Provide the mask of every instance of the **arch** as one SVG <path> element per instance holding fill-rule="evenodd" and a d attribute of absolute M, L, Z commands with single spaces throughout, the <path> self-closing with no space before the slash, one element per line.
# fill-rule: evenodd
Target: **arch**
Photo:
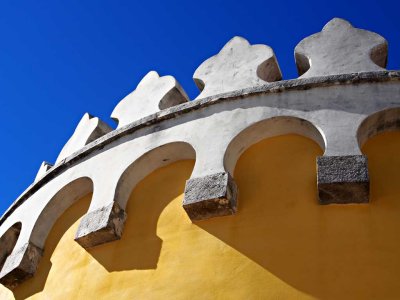
<path fill-rule="evenodd" d="M 257 122 L 249 126 L 236 135 L 229 144 L 224 155 L 224 162 L 225 170 L 231 174 L 233 173 L 236 163 L 238 159 L 244 151 L 254 144 L 264 139 L 276 136 L 288 134 L 297 134 L 311 139 L 317 143 L 324 152 L 326 143 L 322 132 L 313 124 L 309 121 L 297 117 L 289 116 L 280 116 L 278 117 L 274 117 Z"/>
<path fill-rule="evenodd" d="M 400 130 L 400 106 L 395 108 L 391 108 L 376 112 L 366 117 L 361 123 L 357 131 L 357 138 L 360 149 L 361 149 L 368 139 L 380 133 L 392 131 Z"/>
<path fill-rule="evenodd" d="M 68 183 L 55 194 L 48 202 L 38 217 L 33 227 L 29 240 L 29 242 L 38 247 L 43 249 L 47 237 L 51 229 L 56 221 L 73 203 L 92 192 L 93 192 L 93 181 L 88 177 L 81 177 Z"/>
<path fill-rule="evenodd" d="M 189 143 L 183 142 L 172 142 L 155 148 L 145 153 L 126 168 L 122 174 L 118 182 L 115 193 L 115 202 L 117 202 L 122 209 L 125 209 L 127 202 L 132 191 L 139 182 L 152 172 L 159 168 L 181 160 L 192 159 L 196 159 L 196 153 L 194 148 Z"/>
<path fill-rule="evenodd" d="M 13 238 L 15 242 L 12 250 L 5 261 L 0 274 L 0 282 L 11 290 L 31 277 L 35 274 L 40 260 L 43 254 L 44 245 L 49 234 L 54 224 L 61 215 L 74 203 L 79 199 L 93 191 L 93 183 L 91 179 L 87 177 L 81 177 L 70 182 L 65 185 L 49 199 L 43 199 L 47 202 L 41 210 L 39 216 L 33 215 L 32 223 L 28 223 L 23 229 L 19 228 L 21 234 Z"/>
<path fill-rule="evenodd" d="M 0 246 L 1 244 L 0 253 L 0 270 L 2 269 L 7 258 L 10 255 L 14 248 L 16 244 L 20 234 L 22 226 L 22 222 L 15 222 L 0 238 Z"/>

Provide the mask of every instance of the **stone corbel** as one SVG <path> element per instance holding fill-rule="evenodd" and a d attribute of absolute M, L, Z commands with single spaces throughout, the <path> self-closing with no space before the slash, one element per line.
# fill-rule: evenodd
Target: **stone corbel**
<path fill-rule="evenodd" d="M 227 172 L 220 172 L 187 180 L 185 190 L 185 195 L 183 205 L 184 208 L 191 220 L 201 220 L 221 216 L 231 215 L 237 212 L 237 200 L 238 192 L 237 187 L 231 175 Z"/>
<path fill-rule="evenodd" d="M 317 180 L 319 200 L 321 204 L 326 204 L 367 203 L 369 200 L 369 184 L 368 161 L 366 156 L 361 153 L 358 143 L 357 136 L 357 130 L 362 119 L 362 116 L 341 112 L 331 112 L 325 114 L 325 126 L 324 131 L 326 142 L 326 147 L 324 155 L 317 158 Z"/>
<path fill-rule="evenodd" d="M 13 250 L 6 260 L 2 269 L 0 273 L 0 283 L 10 289 L 14 289 L 18 285 L 33 276 L 36 271 L 39 262 L 43 254 L 43 250 L 36 246 L 31 243 L 25 243 L 22 247 Z"/>

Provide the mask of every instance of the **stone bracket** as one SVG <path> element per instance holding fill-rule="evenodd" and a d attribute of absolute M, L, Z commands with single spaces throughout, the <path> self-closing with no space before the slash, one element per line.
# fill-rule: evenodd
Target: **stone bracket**
<path fill-rule="evenodd" d="M 36 271 L 39 262 L 43 254 L 43 250 L 36 246 L 30 243 L 26 243 L 26 244 L 12 252 L 6 261 L 1 271 L 0 276 L 0 283 L 10 289 L 13 289 L 20 284 L 26 280 L 32 277 Z"/>
<path fill-rule="evenodd" d="M 236 184 L 230 174 L 226 172 L 222 172 L 202 177 L 190 179 L 186 181 L 184 201 L 183 202 L 183 207 L 191 220 L 201 220 L 219 216 L 233 215 L 237 210 L 237 198 L 238 192 Z"/>
<path fill-rule="evenodd" d="M 89 248 L 109 242 L 121 239 L 122 234 L 127 215 L 117 202 L 114 202 L 106 206 L 86 214 L 82 219 L 75 237 L 75 241 L 79 243 L 84 249 Z"/>
<path fill-rule="evenodd" d="M 369 179 L 367 157 L 363 155 L 349 155 L 347 156 L 322 156 L 317 158 L 318 188 L 319 200 L 321 204 L 330 204 L 335 203 L 339 204 L 354 203 L 369 203 Z"/>

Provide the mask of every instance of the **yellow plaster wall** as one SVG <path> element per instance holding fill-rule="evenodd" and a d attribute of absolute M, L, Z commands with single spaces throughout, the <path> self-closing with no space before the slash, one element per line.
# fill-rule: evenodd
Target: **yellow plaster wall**
<path fill-rule="evenodd" d="M 4 288 L 0 288 L 0 299 L 23 299 L 29 296 L 33 299 L 302 299 L 312 298 L 333 299 L 399 299 L 400 257 L 400 132 L 382 134 L 370 140 L 363 150 L 369 156 L 372 202 L 366 205 L 337 205 L 321 206 L 317 204 L 315 157 L 322 152 L 314 142 L 296 135 L 281 136 L 259 142 L 244 153 L 238 162 L 234 176 L 240 190 L 238 214 L 234 216 L 213 219 L 192 224 L 181 207 L 185 180 L 189 177 L 193 167 L 193 161 L 182 161 L 157 170 L 139 184 L 132 194 L 127 206 L 128 220 L 121 240 L 86 251 L 73 241 L 80 218 L 88 208 L 90 195 L 77 202 L 57 221 L 46 244 L 44 257 L 35 276 L 15 290 L 13 294 Z"/>

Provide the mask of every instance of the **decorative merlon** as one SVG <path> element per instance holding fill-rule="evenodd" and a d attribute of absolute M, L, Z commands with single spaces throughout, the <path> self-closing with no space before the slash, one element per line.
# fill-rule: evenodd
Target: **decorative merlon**
<path fill-rule="evenodd" d="M 134 121 L 135 121 L 164 109 L 189 101 L 188 97 L 183 89 L 173 76 L 164 76 L 160 77 L 156 71 L 150 71 L 140 82 L 135 90 L 119 102 L 112 113 L 111 118 L 118 121 L 118 129 Z"/>
<path fill-rule="evenodd" d="M 375 33 L 355 28 L 347 21 L 339 18 L 334 18 L 323 27 L 322 31 L 304 39 L 295 47 L 295 56 L 298 72 L 301 78 L 330 75 L 350 73 L 374 71 L 382 71 L 386 67 L 387 57 L 387 43 L 385 39 L 379 35 Z"/>
<path fill-rule="evenodd" d="M 193 76 L 195 83 L 201 91 L 197 98 L 203 98 L 217 94 L 228 92 L 254 86 L 262 85 L 268 82 L 276 81 L 282 78 L 281 72 L 274 53 L 271 47 L 264 45 L 250 45 L 246 39 L 237 36 L 231 39 L 222 49 L 218 54 L 208 59 L 198 67 Z"/>
<path fill-rule="evenodd" d="M 280 78 L 280 72 L 271 48 L 261 45 L 250 46 L 244 39 L 234 38 L 219 54 L 202 64 L 198 70 L 197 84 L 204 88 L 198 101 L 188 102 L 176 107 L 172 106 L 187 101 L 187 97 L 171 76 L 160 77 L 153 71 L 145 77 L 134 92 L 118 104 L 113 114 L 120 122 L 119 129 L 101 137 L 111 129 L 96 118 L 85 115 L 61 153 L 54 167 L 43 163 L 35 182 L 13 203 L 0 220 L 0 264 L 4 264 L 0 276 L 0 281 L 11 289 L 33 274 L 52 225 L 74 201 L 93 191 L 89 212 L 82 218 L 75 240 L 86 249 L 121 238 L 126 215 L 124 209 L 134 187 L 151 172 L 178 160 L 193 159 L 195 163 L 191 177 L 186 183 L 183 207 L 193 221 L 237 213 L 238 190 L 231 175 L 240 156 L 252 145 L 264 139 L 285 134 L 297 134 L 314 140 L 324 153 L 317 161 L 317 178 L 320 203 L 368 203 L 369 183 L 367 161 L 360 149 L 366 140 L 376 133 L 400 129 L 400 71 L 381 71 L 386 61 L 386 43 L 377 35 L 354 28 L 344 21 L 335 19 L 309 41 L 318 40 L 318 44 L 310 48 L 306 39 L 298 46 L 298 65 L 305 78 L 265 83 Z M 324 51 L 330 38 L 333 49 L 326 50 L 326 58 L 320 57 L 317 46 Z M 360 55 L 354 60 L 342 64 L 342 60 L 356 53 Z M 352 42 L 365 37 L 357 49 Z M 357 73 L 366 66 L 369 72 Z M 145 111 L 136 107 L 151 108 Z M 131 105 L 132 99 L 139 103 Z"/>
<path fill-rule="evenodd" d="M 73 134 L 61 151 L 56 161 L 56 164 L 65 158 L 82 148 L 89 143 L 97 139 L 112 130 L 109 126 L 98 118 L 94 117 L 87 113 L 86 112 L 78 124 Z"/>
<path fill-rule="evenodd" d="M 84 248 L 89 248 L 112 241 L 120 239 L 123 231 L 125 221 L 127 216 L 124 210 L 115 202 L 107 206 L 86 214 L 81 221 L 74 240 L 79 243 Z"/>
<path fill-rule="evenodd" d="M 26 280 L 33 276 L 36 271 L 39 262 L 43 254 L 43 250 L 34 245 L 30 243 L 27 243 L 18 249 L 13 251 L 11 255 L 7 259 L 0 273 L 0 283 L 9 288 L 10 289 L 14 288 Z"/>
<path fill-rule="evenodd" d="M 191 220 L 201 220 L 219 216 L 233 215 L 237 210 L 237 200 L 238 192 L 236 184 L 230 174 L 225 172 L 217 173 L 198 178 L 190 178 L 186 183 L 183 207 Z"/>
<path fill-rule="evenodd" d="M 43 161 L 38 171 L 34 181 L 36 182 L 37 181 L 44 176 L 51 167 L 53 167 L 53 165 L 45 161 Z"/>
<path fill-rule="evenodd" d="M 330 204 L 335 203 L 339 204 L 352 203 L 367 203 L 369 200 L 369 179 L 367 157 L 363 155 L 354 155 L 352 156 L 323 156 L 317 158 L 317 176 L 319 199 L 321 204 Z"/>

